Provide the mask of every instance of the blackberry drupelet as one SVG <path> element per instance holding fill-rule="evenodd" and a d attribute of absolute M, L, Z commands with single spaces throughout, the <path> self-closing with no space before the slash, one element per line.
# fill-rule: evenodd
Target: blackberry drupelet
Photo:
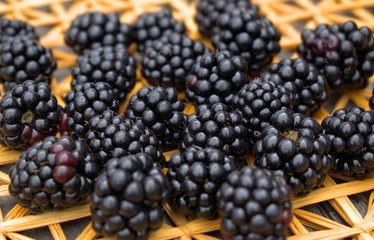
<path fill-rule="evenodd" d="M 173 33 L 177 33 L 182 34 L 186 31 L 184 23 L 181 21 L 177 21 L 172 17 L 172 12 L 169 8 L 165 8 L 159 12 L 147 13 L 143 13 L 136 21 L 133 25 L 134 39 L 137 44 L 137 48 L 139 52 L 143 53 L 148 47 L 154 44 L 153 40 L 157 40 L 164 35 L 169 35 Z"/>
<path fill-rule="evenodd" d="M 280 239 L 285 240 L 288 234 L 287 228 L 292 219 L 291 206 L 291 191 L 284 179 L 279 176 L 275 176 L 271 171 L 260 169 L 254 169 L 247 166 L 239 171 L 235 171 L 229 174 L 226 181 L 222 184 L 217 194 L 218 205 L 218 211 L 222 217 L 221 224 L 221 233 L 225 239 Z"/>
<path fill-rule="evenodd" d="M 76 66 L 73 68 L 72 73 L 73 79 L 71 83 L 72 89 L 78 84 L 89 82 L 97 83 L 98 82 L 105 82 L 110 84 L 115 97 L 119 101 L 123 101 L 127 95 L 135 86 L 136 74 L 136 60 L 129 54 L 125 48 L 119 47 L 102 47 L 89 51 L 78 59 Z"/>
<path fill-rule="evenodd" d="M 196 5 L 197 11 L 195 16 L 195 20 L 198 26 L 200 33 L 206 37 L 210 37 L 215 34 L 219 32 L 216 25 L 217 21 L 221 15 L 221 14 L 225 12 L 229 12 L 235 9 L 251 9 L 255 11 L 259 11 L 258 6 L 252 3 L 248 0 L 199 0 Z"/>
<path fill-rule="evenodd" d="M 5 90 L 8 91 L 12 89 L 16 85 L 22 83 L 27 80 L 33 80 L 36 82 L 43 82 L 50 83 L 53 73 L 56 68 L 56 62 L 50 49 L 45 48 L 32 39 L 24 38 L 15 38 L 9 41 L 6 41 L 0 45 L 0 82 L 3 83 Z"/>
<path fill-rule="evenodd" d="M 331 146 L 331 142 L 328 136 L 324 132 L 320 124 L 312 118 L 296 113 L 289 109 L 283 109 L 275 113 L 271 119 L 271 125 L 262 132 L 262 138 L 254 145 L 255 165 L 258 168 L 266 168 L 285 178 L 287 182 L 292 188 L 295 196 L 306 195 L 315 187 L 320 185 L 327 173 L 334 165 L 334 159 L 330 152 Z"/>
<path fill-rule="evenodd" d="M 69 137 L 65 136 L 58 139 L 54 137 L 48 137 L 43 140 L 38 142 L 21 154 L 19 159 L 9 172 L 9 176 L 11 181 L 9 187 L 9 193 L 16 198 L 18 204 L 29 209 L 34 214 L 47 211 L 57 210 L 76 205 L 87 198 L 93 190 L 95 179 L 100 173 L 102 166 L 98 165 L 93 155 L 88 152 L 86 143 L 79 141 L 75 141 Z"/>
<path fill-rule="evenodd" d="M 182 138 L 182 133 L 185 126 L 185 120 L 186 118 L 183 112 L 185 105 L 182 101 L 178 99 L 178 93 L 176 89 L 172 87 L 168 88 L 150 86 L 148 87 L 143 87 L 138 91 L 136 95 L 132 96 L 129 101 L 128 107 L 125 113 L 125 117 L 135 121 L 139 120 L 144 126 L 152 130 L 161 142 L 161 146 L 165 148 L 169 147 L 178 146 Z"/>
<path fill-rule="evenodd" d="M 115 112 L 109 110 L 100 115 L 92 118 L 89 124 L 89 130 L 86 135 L 85 139 L 88 144 L 91 151 L 97 156 L 98 160 L 104 164 L 110 159 L 143 152 L 151 156 L 154 162 L 158 163 L 163 167 L 165 163 L 165 158 L 160 149 L 159 141 L 153 132 L 145 127 L 139 122 L 134 123 L 132 120 L 127 119 Z"/>
<path fill-rule="evenodd" d="M 114 236 L 118 239 L 148 239 L 149 231 L 159 229 L 163 222 L 162 202 L 167 198 L 168 192 L 167 193 L 168 184 L 166 179 L 161 170 L 153 164 L 152 158 L 148 155 L 143 153 L 139 153 L 134 155 L 111 159 L 107 164 L 104 171 L 95 184 L 95 190 L 91 197 L 91 210 L 93 222 L 92 227 L 97 233 L 106 237 L 110 237 Z"/>
<path fill-rule="evenodd" d="M 353 177 L 357 179 L 363 179 L 374 176 L 374 111 L 365 111 L 363 108 L 355 107 L 349 110 L 343 109 L 335 111 L 332 116 L 328 116 L 323 120 L 322 125 L 329 137 L 332 143 L 331 153 L 335 158 L 335 166 L 333 171 L 349 177 Z"/>
<path fill-rule="evenodd" d="M 261 74 L 261 76 L 264 80 L 273 82 L 277 85 L 280 85 L 284 87 L 291 93 L 293 93 L 294 101 L 293 111 L 307 115 L 311 115 L 315 112 L 325 103 L 329 100 L 330 96 L 328 90 L 327 80 L 324 75 L 320 74 L 318 69 L 312 64 L 310 64 L 301 58 L 294 59 L 284 59 L 277 63 L 271 64 L 266 72 Z"/>
<path fill-rule="evenodd" d="M 170 159 L 167 175 L 170 185 L 170 205 L 182 212 L 185 215 L 191 215 L 196 213 L 198 217 L 210 219 L 217 217 L 216 200 L 216 193 L 221 185 L 226 179 L 227 175 L 235 169 L 236 163 L 236 159 L 225 155 L 221 150 L 213 148 L 203 148 L 199 150 L 193 147 L 186 149 L 185 152 L 172 155 Z"/>
<path fill-rule="evenodd" d="M 212 37 L 213 45 L 219 50 L 226 50 L 230 51 L 235 55 L 239 55 L 243 57 L 248 64 L 248 74 L 252 77 L 257 77 L 261 72 L 265 70 L 272 61 L 275 55 L 280 52 L 280 45 L 279 43 L 281 35 L 279 31 L 273 26 L 272 22 L 260 14 L 257 10 L 243 9 L 233 9 L 232 11 L 223 13 L 217 20 L 218 33 L 217 33 Z"/>
<path fill-rule="evenodd" d="M 336 91 L 365 88 L 368 84 L 368 78 L 374 73 L 374 39 L 372 35 L 372 31 L 367 27 L 358 28 L 356 24 L 350 20 L 342 24 L 334 24 L 330 25 L 324 24 L 319 24 L 315 30 L 306 29 L 302 33 L 302 43 L 296 48 L 299 55 L 315 65 L 326 77 L 331 90 Z"/>
<path fill-rule="evenodd" d="M 174 87 L 179 91 L 185 91 L 186 78 L 199 57 L 209 52 L 209 49 L 205 47 L 203 43 L 199 41 L 195 41 L 184 35 L 177 33 L 172 33 L 174 34 L 164 36 L 155 41 L 153 45 L 147 48 L 142 59 L 142 75 L 149 83 L 155 86 L 170 87 Z"/>
<path fill-rule="evenodd" d="M 215 103 L 223 103 L 229 105 L 231 104 L 232 100 L 237 93 L 245 84 L 249 82 L 249 78 L 247 74 L 246 75 L 247 65 L 242 57 L 232 55 L 229 51 L 221 51 L 214 54 L 210 53 L 203 55 L 192 68 L 191 73 L 186 80 L 186 96 L 187 100 L 193 103 L 197 106 L 204 104 L 211 105 Z"/>
<path fill-rule="evenodd" d="M 72 21 L 71 25 L 65 34 L 64 39 L 66 44 L 71 47 L 76 52 L 80 54 L 84 52 L 85 50 L 98 48 L 104 46 L 111 46 L 113 47 L 120 46 L 125 48 L 132 43 L 132 26 L 125 24 L 121 24 L 118 14 L 112 13 L 105 14 L 100 12 L 88 12 L 78 16 L 78 17 Z"/>
<path fill-rule="evenodd" d="M 67 128 L 74 137 L 79 138 L 84 138 L 88 130 L 88 123 L 90 119 L 105 112 L 106 110 L 110 110 L 117 111 L 119 108 L 119 102 L 115 100 L 114 95 L 109 84 L 103 82 L 99 82 L 95 83 L 87 82 L 88 83 L 79 84 L 74 87 L 73 91 L 68 92 L 65 98 L 66 105 L 65 108 L 65 112 L 68 118 L 66 124 L 67 122 Z"/>
<path fill-rule="evenodd" d="M 210 107 L 207 105 L 203 105 L 199 106 L 196 113 L 188 116 L 186 121 L 186 125 L 180 147 L 183 151 L 190 147 L 194 146 L 200 148 L 212 147 L 223 151 L 226 155 L 233 156 L 239 159 L 244 158 L 248 152 L 251 144 L 248 139 L 248 128 L 245 126 L 241 117 L 238 113 L 229 109 L 225 104 L 217 103 Z"/>
<path fill-rule="evenodd" d="M 268 126 L 272 116 L 275 112 L 285 107 L 292 107 L 294 97 L 282 86 L 276 86 L 274 83 L 265 81 L 258 79 L 248 84 L 244 85 L 237 95 L 234 97 L 232 105 L 241 115 L 245 121 L 247 126 L 250 131 L 250 139 L 254 142 L 260 138 L 262 130 Z"/>
<path fill-rule="evenodd" d="M 0 44 L 5 41 L 10 40 L 16 37 L 23 37 L 34 40 L 38 41 L 39 36 L 35 33 L 35 29 L 32 26 L 25 22 L 18 20 L 12 20 L 4 18 L 0 18 Z"/>
<path fill-rule="evenodd" d="M 369 106 L 371 110 L 374 110 L 374 88 L 372 91 L 372 95 L 369 100 Z"/>
<path fill-rule="evenodd" d="M 57 133 L 59 122 L 59 116 L 61 108 L 58 104 L 56 98 L 51 92 L 49 85 L 45 83 L 37 83 L 34 81 L 28 80 L 21 84 L 16 85 L 12 90 L 3 95 L 0 101 L 0 143 L 8 148 L 18 150 L 23 150 L 29 147 L 38 141 L 43 139 L 48 136 L 53 136 Z"/>

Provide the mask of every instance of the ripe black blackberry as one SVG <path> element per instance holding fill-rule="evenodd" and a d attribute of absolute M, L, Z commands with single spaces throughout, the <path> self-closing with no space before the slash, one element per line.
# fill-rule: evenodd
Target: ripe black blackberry
<path fill-rule="evenodd" d="M 240 159 L 245 157 L 249 150 L 250 144 L 248 138 L 248 128 L 245 126 L 241 117 L 238 113 L 229 109 L 225 104 L 217 103 L 212 106 L 204 105 L 199 106 L 196 113 L 188 116 L 186 121 L 186 125 L 183 136 L 184 136 L 179 148 L 184 151 L 188 148 L 194 146 L 198 148 L 202 148 L 211 147 L 222 150 L 227 155 L 236 157 Z"/>
<path fill-rule="evenodd" d="M 302 43 L 296 48 L 299 55 L 315 65 L 326 77 L 331 90 L 336 91 L 365 88 L 368 83 L 368 78 L 374 73 L 374 39 L 372 35 L 372 31 L 367 27 L 358 28 L 356 24 L 350 20 L 342 24 L 334 24 L 330 25 L 324 24 L 319 24 L 315 30 L 306 29 L 302 33 Z"/>
<path fill-rule="evenodd" d="M 93 49 L 104 46 L 111 46 L 113 47 L 120 46 L 125 48 L 132 43 L 132 36 L 131 38 L 132 29 L 130 25 L 125 24 L 121 24 L 118 13 L 110 13 L 106 14 L 99 12 L 86 12 L 72 21 L 71 25 L 65 34 L 64 38 L 65 42 L 68 46 L 72 47 L 74 51 L 80 54 L 87 49 Z"/>
<path fill-rule="evenodd" d="M 84 138 L 88 130 L 88 123 L 93 117 L 101 114 L 108 110 L 118 111 L 119 107 L 119 102 L 115 100 L 114 95 L 109 84 L 102 82 L 93 83 L 89 82 L 84 83 L 76 85 L 72 91 L 68 92 L 65 98 L 66 105 L 65 108 L 65 112 L 68 118 L 67 121 L 67 128 L 74 137 L 79 138 Z"/>
<path fill-rule="evenodd" d="M 260 169 L 254 169 L 247 166 L 239 171 L 235 171 L 229 174 L 226 181 L 222 185 L 217 193 L 218 207 L 219 212 L 222 217 L 221 224 L 221 233 L 224 239 L 286 239 L 288 233 L 287 228 L 292 219 L 291 204 L 292 191 L 283 178 L 274 175 L 271 171 Z"/>
<path fill-rule="evenodd" d="M 210 37 L 215 34 L 219 32 L 216 25 L 217 21 L 222 13 L 231 11 L 235 9 L 251 9 L 255 11 L 259 10 L 257 5 L 253 4 L 248 0 L 199 0 L 196 5 L 197 11 L 195 16 L 195 20 L 198 26 L 200 33 L 206 37 Z"/>
<path fill-rule="evenodd" d="M 51 92 L 49 85 L 45 83 L 37 83 L 34 81 L 28 80 L 21 84 L 16 85 L 12 90 L 3 95 L 0 101 L 0 143 L 9 148 L 17 150 L 23 150 L 29 147 L 38 141 L 43 139 L 48 136 L 53 136 L 57 133 L 59 122 L 59 116 L 61 108 L 58 104 L 56 98 Z"/>
<path fill-rule="evenodd" d="M 254 142 L 261 137 L 262 130 L 269 126 L 270 119 L 275 112 L 285 107 L 293 107 L 293 96 L 282 86 L 276 86 L 274 83 L 265 81 L 259 79 L 243 86 L 242 88 L 233 100 L 232 106 L 239 112 L 245 121 L 247 126 L 250 131 L 250 139 Z"/>
<path fill-rule="evenodd" d="M 277 63 L 271 64 L 266 72 L 261 74 L 261 76 L 264 80 L 273 82 L 277 85 L 280 85 L 284 87 L 291 93 L 293 93 L 292 97 L 294 102 L 293 111 L 307 115 L 311 115 L 315 112 L 325 103 L 329 100 L 330 96 L 328 90 L 327 80 L 324 75 L 320 74 L 318 69 L 312 64 L 310 64 L 301 58 L 297 58 L 295 59 L 284 59 Z"/>
<path fill-rule="evenodd" d="M 143 152 L 151 156 L 154 162 L 158 163 L 163 167 L 165 163 L 165 158 L 160 149 L 159 141 L 153 132 L 145 127 L 139 122 L 135 123 L 119 114 L 110 110 L 109 110 L 100 115 L 99 115 L 91 119 L 89 123 L 89 130 L 86 135 L 85 139 L 89 146 L 90 150 L 94 153 L 98 160 L 104 164 L 110 159 Z"/>
<path fill-rule="evenodd" d="M 235 55 L 239 55 L 244 58 L 248 65 L 248 74 L 253 77 L 257 77 L 261 72 L 265 70 L 272 61 L 273 57 L 280 52 L 280 45 L 279 43 L 281 35 L 279 31 L 273 26 L 272 22 L 263 16 L 258 11 L 251 9 L 232 9 L 234 10 L 222 14 L 217 21 L 218 32 L 212 37 L 213 45 L 219 50 L 226 50 L 230 51 Z"/>
<path fill-rule="evenodd" d="M 93 222 L 92 226 L 97 233 L 106 237 L 110 237 L 114 236 L 118 239 L 148 239 L 149 231 L 159 229 L 163 222 L 162 202 L 167 198 L 167 192 L 168 184 L 166 179 L 161 170 L 153 164 L 152 158 L 148 155 L 143 153 L 139 153 L 134 155 L 111 159 L 107 164 L 104 171 L 95 184 L 95 190 L 91 197 L 91 210 Z"/>
<path fill-rule="evenodd" d="M 199 57 L 209 52 L 209 49 L 205 47 L 203 43 L 199 41 L 195 41 L 184 35 L 177 33 L 172 33 L 174 34 L 163 36 L 151 46 L 147 48 L 142 59 L 142 75 L 152 85 L 165 87 L 174 87 L 179 91 L 185 91 L 186 78 Z"/>
<path fill-rule="evenodd" d="M 12 20 L 4 18 L 0 18 L 0 44 L 5 41 L 10 40 L 16 37 L 23 37 L 34 40 L 38 41 L 38 36 L 36 33 L 34 27 L 29 24 L 25 22 L 18 20 Z"/>
<path fill-rule="evenodd" d="M 170 205 L 182 212 L 185 215 L 197 214 L 197 216 L 209 219 L 215 218 L 217 214 L 216 203 L 216 194 L 220 186 L 225 180 L 228 174 L 235 169 L 236 163 L 236 159 L 225 155 L 221 150 L 213 148 L 203 148 L 199 150 L 197 148 L 191 147 L 186 150 L 185 152 L 172 155 L 170 159 L 167 175 L 170 185 Z"/>
<path fill-rule="evenodd" d="M 22 38 L 15 38 L 9 41 L 6 41 L 0 44 L 0 82 L 3 83 L 5 90 L 8 91 L 12 89 L 16 85 L 22 83 L 27 80 L 33 80 L 36 82 L 43 82 L 50 83 L 53 73 L 56 68 L 56 62 L 50 49 L 45 48 L 32 39 Z"/>
<path fill-rule="evenodd" d="M 330 138 L 332 143 L 331 153 L 335 158 L 335 166 L 333 170 L 345 176 L 353 177 L 357 179 L 363 179 L 374 176 L 374 111 L 365 111 L 363 108 L 355 107 L 349 110 L 343 109 L 335 111 L 332 116 L 328 116 L 323 120 L 322 125 Z"/>
<path fill-rule="evenodd" d="M 9 172 L 9 176 L 11 181 L 9 187 L 9 193 L 16 198 L 18 204 L 29 209 L 33 213 L 38 213 L 47 211 L 58 210 L 75 205 L 84 200 L 90 195 L 93 190 L 95 178 L 99 175 L 101 168 L 97 163 L 93 155 L 88 152 L 86 143 L 79 141 L 75 141 L 69 137 L 65 136 L 58 139 L 54 137 L 47 137 L 43 141 L 39 141 L 22 154 L 14 166 L 12 166 Z"/>
<path fill-rule="evenodd" d="M 213 53 L 209 53 L 202 56 L 193 67 L 190 74 L 186 80 L 186 97 L 188 101 L 192 102 L 197 106 L 204 104 L 211 105 L 215 103 L 222 103 L 230 105 L 232 100 L 237 93 L 245 84 L 249 82 L 249 78 L 247 74 L 246 75 L 247 65 L 242 57 L 232 55 L 229 51 L 221 51 L 214 54 Z"/>
<path fill-rule="evenodd" d="M 185 116 L 183 112 L 185 105 L 182 101 L 178 99 L 178 93 L 176 89 L 172 87 L 168 88 L 150 86 L 148 87 L 143 87 L 138 91 L 136 95 L 132 96 L 129 101 L 128 107 L 125 113 L 125 117 L 134 121 L 134 122 L 138 120 L 146 127 L 152 130 L 161 142 L 161 146 L 166 147 L 178 146 L 182 138 L 182 133 L 185 126 Z"/>
<path fill-rule="evenodd" d="M 119 47 L 102 47 L 87 52 L 79 58 L 75 67 L 73 68 L 72 73 L 73 79 L 71 83 L 72 89 L 78 84 L 89 82 L 97 83 L 98 82 L 104 82 L 109 83 L 116 98 L 119 101 L 123 101 L 129 92 L 134 88 L 136 77 L 136 60 L 129 54 L 125 48 Z"/>
<path fill-rule="evenodd" d="M 271 126 L 267 127 L 262 133 L 262 138 L 254 145 L 255 166 L 259 168 L 266 168 L 285 178 L 287 182 L 292 188 L 295 196 L 306 195 L 323 181 L 327 173 L 334 165 L 334 159 L 330 153 L 331 143 L 329 137 L 325 134 L 320 124 L 312 118 L 296 113 L 289 109 L 283 109 L 275 113 L 271 119 Z"/>
<path fill-rule="evenodd" d="M 158 12 L 149 13 L 145 13 L 140 16 L 133 25 L 134 39 L 137 44 L 137 48 L 139 52 L 144 52 L 148 47 L 154 44 L 153 40 L 156 40 L 160 38 L 164 35 L 169 35 L 173 33 L 178 33 L 182 34 L 186 31 L 184 23 L 181 21 L 176 21 L 173 17 L 170 8 L 165 8 Z"/>

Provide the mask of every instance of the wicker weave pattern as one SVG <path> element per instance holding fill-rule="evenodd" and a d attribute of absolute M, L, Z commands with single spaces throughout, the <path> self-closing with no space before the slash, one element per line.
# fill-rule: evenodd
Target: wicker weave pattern
<path fill-rule="evenodd" d="M 174 17 L 185 22 L 190 36 L 195 39 L 205 40 L 200 38 L 194 18 L 196 1 L 180 0 L 38 0 L 10 0 L 0 2 L 0 14 L 9 18 L 24 20 L 37 27 L 47 27 L 48 31 L 41 39 L 41 44 L 52 49 L 54 54 L 58 61 L 58 69 L 65 69 L 73 66 L 77 56 L 64 48 L 63 34 L 76 16 L 87 11 L 120 12 L 122 22 L 133 22 L 142 12 L 151 12 L 159 10 L 163 4 L 170 4 L 174 11 Z M 336 184 L 332 178 L 328 176 L 321 189 L 315 190 L 307 197 L 293 199 L 294 216 L 291 226 L 292 236 L 288 239 L 339 239 L 343 238 L 374 239 L 374 179 Z M 374 7 L 374 0 L 327 0 L 317 2 L 310 0 L 251 0 L 259 5 L 262 12 L 273 21 L 282 33 L 281 43 L 283 50 L 292 53 L 300 40 L 300 33 L 295 26 L 313 27 L 319 23 L 343 22 L 350 19 L 355 21 L 359 25 L 366 25 L 374 30 L 374 17 L 367 8 Z M 60 223 L 73 220 L 78 221 L 82 218 L 90 215 L 88 204 L 64 210 L 58 213 L 45 213 L 37 216 L 29 215 L 29 211 L 17 205 L 4 217 L 2 211 L 3 207 L 0 200 L 0 239 L 30 239 L 18 232 L 47 226 L 55 239 L 67 239 L 69 235 L 62 230 Z M 165 204 L 164 208 L 176 227 L 164 224 L 161 229 L 151 234 L 151 239 L 217 239 L 207 234 L 220 229 L 220 220 L 207 221 L 200 219 L 188 219 Z M 325 107 L 316 114 L 316 118 L 320 120 L 336 109 L 345 107 L 350 103 L 368 109 L 368 99 L 371 95 L 371 89 L 366 89 L 361 91 L 349 92 L 343 96 L 338 96 L 337 101 L 330 105 L 329 111 Z M 342 224 L 300 208 L 324 201 L 328 201 L 346 223 Z M 353 203 L 347 196 L 364 192 L 372 191 L 369 196 L 366 216 L 362 217 Z M 71 76 L 67 76 L 59 83 L 54 79 L 52 83 L 53 90 L 62 105 L 64 96 L 70 89 Z M 12 163 L 18 158 L 19 152 L 11 151 L 5 148 L 0 148 L 0 165 Z M 9 195 L 8 190 L 9 178 L 6 173 L 0 171 L 0 197 Z M 77 239 L 89 239 L 98 238 L 89 223 Z M 131 95 L 146 83 L 141 79 L 139 74 L 139 80 Z M 164 154 L 169 158 L 173 152 L 168 152 Z M 186 112 L 190 112 L 194 109 L 189 106 Z M 247 162 L 254 160 L 249 157 Z M 370 83 L 374 83 L 373 77 Z M 122 107 L 123 112 L 126 103 Z"/>

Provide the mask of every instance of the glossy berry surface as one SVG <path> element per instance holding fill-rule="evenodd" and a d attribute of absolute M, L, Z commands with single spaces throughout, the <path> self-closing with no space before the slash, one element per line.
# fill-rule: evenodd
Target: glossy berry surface
<path fill-rule="evenodd" d="M 221 233 L 224 239 L 280 239 L 285 240 L 288 234 L 287 228 L 290 223 L 292 218 L 291 207 L 291 201 L 292 191 L 283 178 L 275 175 L 270 170 L 256 169 L 247 166 L 239 171 L 234 171 L 228 175 L 226 181 L 222 184 L 217 193 L 218 205 L 217 203 L 218 210 L 222 218 L 221 223 Z"/>
<path fill-rule="evenodd" d="M 185 120 L 186 118 L 183 112 L 186 104 L 178 99 L 178 93 L 176 89 L 172 87 L 168 88 L 150 86 L 148 87 L 143 87 L 138 91 L 136 95 L 132 96 L 129 101 L 128 107 L 125 113 L 125 117 L 134 121 L 140 121 L 141 124 L 153 131 L 160 141 L 162 146 L 165 148 L 175 146 L 177 147 L 182 138 L 182 133 L 185 126 Z"/>
<path fill-rule="evenodd" d="M 18 20 L 13 20 L 5 18 L 1 18 L 0 21 L 0 45 L 2 44 L 1 43 L 12 39 L 16 37 L 23 37 L 37 41 L 39 37 L 36 33 L 34 27 L 29 24 L 25 22 Z"/>
<path fill-rule="evenodd" d="M 29 147 L 38 141 L 43 139 L 48 136 L 53 136 L 57 133 L 57 129 L 59 124 L 59 116 L 61 108 L 58 104 L 56 98 L 51 92 L 49 85 L 45 83 L 37 83 L 34 81 L 29 80 L 24 82 L 23 84 L 16 85 L 12 90 L 3 95 L 0 101 L 0 143 L 8 148 L 18 150 L 23 150 Z"/>
<path fill-rule="evenodd" d="M 152 156 L 142 153 L 118 158 L 113 158 L 107 164 L 103 173 L 98 179 L 95 185 L 95 190 L 91 197 L 91 211 L 93 222 L 92 227 L 97 233 L 106 237 L 116 237 L 116 239 L 148 239 L 150 230 L 155 230 L 161 227 L 164 219 L 162 208 L 162 202 L 167 198 L 168 192 L 167 193 L 168 184 L 166 179 L 161 170 L 153 164 Z"/>
<path fill-rule="evenodd" d="M 81 141 L 75 141 L 71 138 L 65 136 L 58 139 L 54 137 L 48 137 L 43 140 L 38 142 L 24 152 L 15 164 L 9 171 L 9 176 L 11 181 L 9 187 L 9 192 L 16 200 L 18 204 L 29 209 L 31 213 L 37 214 L 42 212 L 58 210 L 76 205 L 87 198 L 93 190 L 94 184 L 94 180 L 100 173 L 102 166 L 97 163 L 93 155 L 88 152 L 87 145 Z"/>
<path fill-rule="evenodd" d="M 258 168 L 264 168 L 272 170 L 275 174 L 283 177 L 291 187 L 295 196 L 306 195 L 315 187 L 320 185 L 325 178 L 326 174 L 334 165 L 334 158 L 330 153 L 331 143 L 330 138 L 324 133 L 320 124 L 314 119 L 298 113 L 294 113 L 289 109 L 285 109 L 276 112 L 272 117 L 270 122 L 270 126 L 263 130 L 261 139 L 254 145 L 255 165 Z"/>

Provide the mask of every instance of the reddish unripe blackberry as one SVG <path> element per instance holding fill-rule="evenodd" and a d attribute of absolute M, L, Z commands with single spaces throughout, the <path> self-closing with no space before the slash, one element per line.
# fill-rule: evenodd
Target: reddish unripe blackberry
<path fill-rule="evenodd" d="M 261 138 L 254 146 L 255 164 L 256 168 L 264 168 L 272 170 L 276 174 L 282 176 L 292 188 L 294 195 L 306 195 L 315 187 L 320 185 L 325 178 L 326 174 L 334 165 L 334 159 L 330 152 L 331 146 L 331 142 L 328 136 L 324 132 L 320 124 L 312 118 L 303 115 L 299 113 L 294 113 L 289 109 L 283 109 L 275 113 L 272 117 L 270 122 L 270 126 L 263 130 Z"/>
<path fill-rule="evenodd" d="M 155 230 L 161 227 L 163 221 L 162 202 L 167 199 L 168 191 L 168 183 L 160 168 L 153 163 L 152 157 L 144 153 L 140 153 L 119 158 L 113 158 L 107 164 L 103 173 L 98 179 L 95 185 L 95 190 L 91 197 L 91 210 L 93 222 L 92 227 L 97 233 L 106 237 L 115 237 L 118 239 L 147 239 L 151 230 Z"/>
<path fill-rule="evenodd" d="M 219 212 L 222 217 L 221 224 L 221 233 L 224 239 L 280 239 L 285 240 L 288 234 L 287 228 L 292 219 L 291 204 L 292 191 L 283 178 L 275 175 L 270 170 L 256 169 L 247 166 L 239 171 L 234 171 L 228 175 L 227 179 L 221 186 L 217 193 L 218 207 Z"/>
<path fill-rule="evenodd" d="M 48 211 L 57 210 L 76 205 L 87 198 L 93 190 L 95 178 L 99 175 L 102 166 L 96 162 L 95 157 L 89 153 L 86 144 L 81 141 L 75 141 L 69 137 L 65 136 L 58 139 L 54 137 L 48 137 L 43 140 L 36 143 L 22 154 L 14 166 L 10 168 L 9 175 L 10 179 L 9 192 L 21 206 L 26 207 L 33 213 L 38 213 Z"/>
<path fill-rule="evenodd" d="M 29 147 L 38 141 L 43 139 L 48 136 L 53 136 L 57 133 L 59 122 L 59 118 L 61 107 L 58 105 L 56 97 L 52 94 L 49 85 L 45 83 L 37 83 L 34 81 L 28 80 L 21 84 L 16 85 L 12 90 L 3 95 L 0 101 L 0 143 L 9 148 L 17 150 L 23 150 Z"/>
<path fill-rule="evenodd" d="M 359 107 L 355 107 L 349 110 L 343 109 L 336 110 L 332 116 L 328 116 L 323 120 L 322 124 L 332 143 L 331 153 L 335 158 L 335 166 L 333 171 L 349 177 L 353 177 L 357 179 L 363 179 L 374 176 L 374 111 L 367 111 Z"/>

